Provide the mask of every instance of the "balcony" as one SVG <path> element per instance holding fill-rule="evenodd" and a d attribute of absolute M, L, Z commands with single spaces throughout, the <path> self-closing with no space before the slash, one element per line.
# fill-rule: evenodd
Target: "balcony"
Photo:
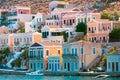
<path fill-rule="evenodd" d="M 9 12 L 7 15 L 8 17 L 13 16 L 17 16 L 17 11 L 15 12 Z"/>
<path fill-rule="evenodd" d="M 43 59 L 43 57 L 33 56 L 28 56 L 29 59 Z"/>
<path fill-rule="evenodd" d="M 48 18 L 45 20 L 61 20 L 58 18 Z"/>
<path fill-rule="evenodd" d="M 78 57 L 78 55 L 76 54 L 62 54 L 63 57 Z"/>
<path fill-rule="evenodd" d="M 95 31 L 88 31 L 88 33 L 95 33 Z"/>

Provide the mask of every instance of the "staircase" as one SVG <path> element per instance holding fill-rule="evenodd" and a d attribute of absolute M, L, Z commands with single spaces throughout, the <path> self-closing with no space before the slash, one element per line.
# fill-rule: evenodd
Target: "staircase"
<path fill-rule="evenodd" d="M 15 60 L 20 57 L 20 55 L 25 51 L 23 50 L 20 52 L 15 52 L 14 57 L 9 61 L 8 62 L 6 65 L 10 68 L 12 68 L 11 63 Z"/>
<path fill-rule="evenodd" d="M 91 64 L 86 68 L 92 68 L 97 67 L 97 66 L 101 59 L 101 56 L 99 56 L 95 58 L 92 62 L 93 63 L 89 63 Z"/>

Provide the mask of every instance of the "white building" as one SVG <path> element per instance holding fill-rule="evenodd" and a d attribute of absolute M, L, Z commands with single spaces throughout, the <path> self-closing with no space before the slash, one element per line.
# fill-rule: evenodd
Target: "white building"
<path fill-rule="evenodd" d="M 23 6 L 12 6 L 10 10 L 8 11 L 8 15 L 7 13 L 9 23 L 11 23 L 6 27 L 13 28 L 17 28 L 17 22 L 21 21 L 24 22 L 28 22 L 32 20 L 33 15 L 31 13 L 31 8 Z"/>

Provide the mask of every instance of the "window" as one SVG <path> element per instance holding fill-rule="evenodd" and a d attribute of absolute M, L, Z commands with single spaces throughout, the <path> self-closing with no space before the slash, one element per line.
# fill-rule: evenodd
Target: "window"
<path fill-rule="evenodd" d="M 41 63 L 41 69 L 43 69 L 43 63 Z"/>
<path fill-rule="evenodd" d="M 46 50 L 46 56 L 49 56 L 49 50 Z"/>
<path fill-rule="evenodd" d="M 75 20 L 73 18 L 73 23 L 75 23 Z"/>
<path fill-rule="evenodd" d="M 37 67 L 40 68 L 40 63 L 39 64 L 38 62 Z"/>
<path fill-rule="evenodd" d="M 66 63 L 64 63 L 64 69 L 66 69 Z"/>
<path fill-rule="evenodd" d="M 58 50 L 58 54 L 60 55 L 60 50 Z"/>
<path fill-rule="evenodd" d="M 114 73 L 114 62 L 112 62 L 112 70 Z"/>
<path fill-rule="evenodd" d="M 58 64 L 58 69 L 60 69 L 59 62 Z"/>
<path fill-rule="evenodd" d="M 84 54 L 84 50 L 85 49 L 81 48 L 81 54 Z"/>
<path fill-rule="evenodd" d="M 51 64 L 49 64 L 49 69 L 51 69 Z"/>
<path fill-rule="evenodd" d="M 64 50 L 64 54 L 67 54 L 67 51 L 65 47 Z"/>
<path fill-rule="evenodd" d="M 75 54 L 77 57 L 77 48 L 75 48 Z"/>
<path fill-rule="evenodd" d="M 116 70 L 118 73 L 118 62 L 116 62 Z"/>
<path fill-rule="evenodd" d="M 93 48 L 93 54 L 96 54 L 96 48 Z"/>
<path fill-rule="evenodd" d="M 66 24 L 66 20 L 64 20 L 64 24 Z"/>
<path fill-rule="evenodd" d="M 102 49 L 102 55 L 104 55 L 105 51 L 106 50 Z"/>
<path fill-rule="evenodd" d="M 79 68 L 78 67 L 77 61 L 75 64 L 75 69 Z"/>
<path fill-rule="evenodd" d="M 74 54 L 74 48 L 72 48 L 72 54 Z"/>
<path fill-rule="evenodd" d="M 32 70 L 32 64 L 31 62 L 30 67 Z"/>
<path fill-rule="evenodd" d="M 108 68 L 110 69 L 110 61 L 108 64 Z"/>

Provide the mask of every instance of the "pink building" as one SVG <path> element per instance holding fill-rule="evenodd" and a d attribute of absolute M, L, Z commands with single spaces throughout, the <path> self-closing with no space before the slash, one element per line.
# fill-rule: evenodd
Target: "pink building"
<path fill-rule="evenodd" d="M 108 42 L 109 40 L 109 32 L 113 29 L 113 25 L 112 21 L 110 21 L 106 19 L 95 19 L 97 20 L 93 20 L 87 24 L 88 28 L 87 29 L 87 39 L 92 42 Z"/>
<path fill-rule="evenodd" d="M 51 13 L 47 19 L 46 20 L 46 25 L 58 25 L 56 26 L 60 25 L 58 26 L 62 27 L 62 23 L 63 17 L 65 14 L 70 14 L 75 13 L 81 11 L 77 8 L 55 8 Z"/>

